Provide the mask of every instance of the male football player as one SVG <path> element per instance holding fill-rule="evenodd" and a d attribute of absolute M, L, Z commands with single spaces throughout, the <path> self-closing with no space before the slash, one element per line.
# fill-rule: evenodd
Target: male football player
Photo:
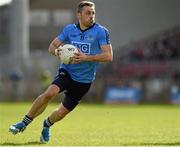
<path fill-rule="evenodd" d="M 55 123 L 62 119 L 70 112 L 76 107 L 82 98 L 88 91 L 95 77 L 96 72 L 96 68 L 99 62 L 109 62 L 113 60 L 113 54 L 112 47 L 110 42 L 109 33 L 107 29 L 99 24 L 95 23 L 95 3 L 88 1 L 81 1 L 78 5 L 77 9 L 77 13 L 78 23 L 65 26 L 61 33 L 52 41 L 49 47 L 49 53 L 55 56 L 59 56 L 62 51 L 58 48 L 64 44 L 71 44 L 77 47 L 81 51 L 78 53 L 76 53 L 73 59 L 74 64 L 60 64 L 59 69 L 58 75 L 54 79 L 54 80 L 47 90 L 35 99 L 28 113 L 24 117 L 22 121 L 18 123 L 11 126 L 10 127 L 9 131 L 15 134 L 23 131 L 33 120 L 35 118 L 43 112 L 47 106 L 50 100 L 59 93 L 65 91 L 65 95 L 66 95 L 64 99 L 57 109 L 56 109 L 44 120 L 41 134 L 40 141 L 44 143 L 48 142 L 50 137 L 50 127 Z"/>

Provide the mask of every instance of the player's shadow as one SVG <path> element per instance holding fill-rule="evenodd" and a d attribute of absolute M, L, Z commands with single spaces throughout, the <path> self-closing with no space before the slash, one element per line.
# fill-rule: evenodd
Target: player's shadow
<path fill-rule="evenodd" d="M 123 146 L 153 146 L 151 145 L 156 146 L 179 146 L 180 144 L 180 142 L 176 142 L 172 143 L 139 143 L 138 145 L 136 144 L 120 144 Z M 29 146 L 36 145 L 45 145 L 37 141 L 32 141 L 34 142 L 20 143 L 14 143 L 6 142 L 2 144 L 0 144 L 0 145 L 5 146 L 24 146 L 27 145 L 25 146 L 31 145 Z"/>
<path fill-rule="evenodd" d="M 175 146 L 180 145 L 180 142 L 174 142 L 172 143 L 143 143 L 140 145 L 147 146 L 151 145 L 158 146 Z"/>
<path fill-rule="evenodd" d="M 37 141 L 31 141 L 33 142 L 21 143 L 17 143 L 7 142 L 0 144 L 2 146 L 23 146 L 28 145 L 26 146 L 31 145 L 43 145 L 43 144 Z"/>
<path fill-rule="evenodd" d="M 171 143 L 145 143 L 131 144 L 123 144 L 123 146 L 179 146 L 180 144 L 180 142 L 175 142 Z"/>

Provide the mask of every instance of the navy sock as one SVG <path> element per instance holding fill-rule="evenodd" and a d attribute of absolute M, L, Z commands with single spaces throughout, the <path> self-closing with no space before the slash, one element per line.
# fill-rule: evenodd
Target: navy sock
<path fill-rule="evenodd" d="M 44 127 L 48 127 L 48 128 L 54 124 L 50 122 L 49 117 L 45 120 L 44 121 L 43 127 L 44 125 Z"/>
<path fill-rule="evenodd" d="M 26 115 L 24 116 L 26 117 L 24 117 L 22 122 L 24 122 L 26 126 L 30 124 L 33 120 L 33 119 Z"/>

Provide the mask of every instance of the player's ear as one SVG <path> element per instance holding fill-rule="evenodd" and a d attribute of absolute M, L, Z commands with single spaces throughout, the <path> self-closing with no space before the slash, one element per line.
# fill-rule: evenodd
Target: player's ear
<path fill-rule="evenodd" d="M 77 12 L 76 15 L 78 19 L 80 19 L 81 13 L 79 12 Z"/>

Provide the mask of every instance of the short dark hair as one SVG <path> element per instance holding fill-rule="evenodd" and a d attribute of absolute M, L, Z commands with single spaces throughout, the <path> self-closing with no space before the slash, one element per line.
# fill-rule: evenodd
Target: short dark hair
<path fill-rule="evenodd" d="M 95 4 L 93 2 L 89 1 L 82 1 L 78 4 L 77 8 L 77 12 L 82 12 L 83 7 L 86 6 L 95 7 Z"/>

